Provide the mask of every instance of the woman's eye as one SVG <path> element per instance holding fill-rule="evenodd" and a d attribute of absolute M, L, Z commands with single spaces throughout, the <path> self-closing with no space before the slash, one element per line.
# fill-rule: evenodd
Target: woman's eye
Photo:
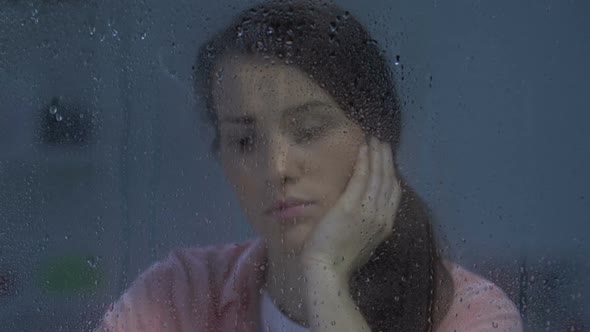
<path fill-rule="evenodd" d="M 324 128 L 322 127 L 312 127 L 308 128 L 304 128 L 298 131 L 298 138 L 302 140 L 307 141 L 311 140 L 315 138 L 321 134 Z"/>
<path fill-rule="evenodd" d="M 233 144 L 237 146 L 239 148 L 240 152 L 251 152 L 253 148 L 254 140 L 253 136 L 249 135 L 250 136 L 245 136 L 238 139 L 233 142 Z"/>

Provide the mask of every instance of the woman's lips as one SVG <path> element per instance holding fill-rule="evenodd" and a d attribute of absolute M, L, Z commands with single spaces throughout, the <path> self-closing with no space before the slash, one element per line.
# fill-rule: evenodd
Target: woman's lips
<path fill-rule="evenodd" d="M 313 202 L 307 202 L 305 203 L 299 204 L 292 206 L 274 210 L 270 212 L 271 216 L 279 220 L 285 220 L 293 218 L 305 216 L 308 212 L 308 210 L 312 208 L 314 204 Z"/>

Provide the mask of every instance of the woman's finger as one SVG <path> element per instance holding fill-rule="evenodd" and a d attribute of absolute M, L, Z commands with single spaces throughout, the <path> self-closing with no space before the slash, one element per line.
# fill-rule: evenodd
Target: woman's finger
<path fill-rule="evenodd" d="M 401 181 L 398 179 L 395 167 L 395 165 L 392 165 L 392 173 L 390 182 L 393 186 L 391 192 L 391 194 L 388 205 L 390 210 L 393 217 L 390 221 L 390 228 L 392 228 L 394 224 L 401 201 L 402 195 L 402 190 Z"/>
<path fill-rule="evenodd" d="M 392 192 L 394 185 L 395 180 L 393 177 L 393 160 L 391 148 L 390 144 L 386 143 L 382 143 L 382 149 L 383 156 L 382 160 L 383 174 L 382 185 L 379 196 L 378 201 L 378 206 L 383 209 L 384 209 L 384 213 L 389 213 L 389 203 Z"/>
<path fill-rule="evenodd" d="M 370 151 L 371 151 L 370 164 L 370 172 L 368 181 L 368 185 L 365 192 L 362 204 L 364 204 L 363 209 L 368 212 L 371 217 L 376 216 L 376 211 L 378 207 L 377 202 L 383 180 L 382 175 L 383 168 L 382 165 L 382 152 L 380 147 L 381 145 L 377 138 L 372 137 Z M 366 217 L 370 217 L 367 214 Z"/>

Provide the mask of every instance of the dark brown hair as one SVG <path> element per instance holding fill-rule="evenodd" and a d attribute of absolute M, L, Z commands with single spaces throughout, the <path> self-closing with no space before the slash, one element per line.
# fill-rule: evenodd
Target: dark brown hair
<path fill-rule="evenodd" d="M 323 88 L 329 92 L 349 117 L 359 124 L 365 132 L 391 143 L 394 155 L 399 145 L 401 126 L 400 104 L 390 69 L 384 54 L 362 25 L 346 11 L 332 4 L 315 1 L 270 1 L 245 10 L 225 29 L 203 45 L 199 52 L 195 72 L 198 95 L 203 98 L 206 106 L 205 118 L 215 127 L 215 136 L 212 147 L 216 154 L 219 147 L 219 134 L 217 116 L 211 90 L 216 76 L 215 70 L 225 55 L 244 55 L 265 57 L 294 66 L 306 73 Z M 367 263 L 356 271 L 350 280 L 351 294 L 373 331 L 427 331 L 433 328 L 434 297 L 439 283 L 434 281 L 436 276 L 449 276 L 437 252 L 429 210 L 420 198 L 403 180 L 402 201 L 395 220 L 393 233 L 387 240 L 380 244 Z"/>

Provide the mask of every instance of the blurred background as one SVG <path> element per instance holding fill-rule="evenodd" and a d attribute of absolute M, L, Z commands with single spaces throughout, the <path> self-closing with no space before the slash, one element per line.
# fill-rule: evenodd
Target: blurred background
<path fill-rule="evenodd" d="M 209 152 L 211 129 L 199 119 L 202 105 L 193 92 L 191 73 L 198 46 L 240 11 L 258 1 L 154 1 L 0 0 L 0 320 L 3 331 L 91 331 L 106 309 L 144 269 L 163 257 L 173 248 L 237 241 L 255 236 L 240 211 L 237 201 Z M 590 185 L 590 114 L 586 98 L 590 90 L 590 2 L 581 0 L 478 1 L 342 0 L 341 4 L 367 26 L 390 59 L 403 100 L 404 129 L 399 161 L 402 173 L 429 204 L 436 220 L 438 233 L 446 255 L 499 284 L 517 304 L 529 331 L 586 331 L 590 323 L 589 277 Z"/>

